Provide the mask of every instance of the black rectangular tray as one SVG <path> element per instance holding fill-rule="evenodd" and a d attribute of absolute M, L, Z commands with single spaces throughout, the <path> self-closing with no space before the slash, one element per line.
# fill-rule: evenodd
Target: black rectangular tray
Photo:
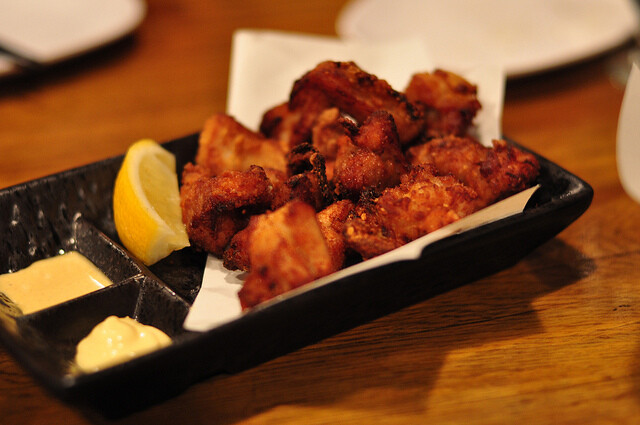
<path fill-rule="evenodd" d="M 123 158 L 120 156 L 1 190 L 0 195 L 0 273 L 19 270 L 38 260 L 56 255 L 61 251 L 77 250 L 101 268 L 116 284 L 80 298 L 31 314 L 14 318 L 0 311 L 0 340 L 23 367 L 56 396 L 82 409 L 88 409 L 110 418 L 120 417 L 177 394 L 196 381 L 219 374 L 237 372 L 511 266 L 544 242 L 552 238 L 580 216 L 592 202 L 593 190 L 587 183 L 541 156 L 540 187 L 522 213 L 443 239 L 424 248 L 420 259 L 395 263 L 347 277 L 250 312 L 233 321 L 203 333 L 185 331 L 182 324 L 199 290 L 207 255 L 186 247 L 147 269 L 120 246 L 114 224 L 111 204 L 113 184 Z M 98 323 L 111 314 L 132 317 L 163 330 L 173 338 L 172 346 L 93 374 L 73 375 L 68 373 L 77 343 Z M 194 134 L 164 144 L 177 158 L 178 172 L 195 157 L 199 135 Z"/>

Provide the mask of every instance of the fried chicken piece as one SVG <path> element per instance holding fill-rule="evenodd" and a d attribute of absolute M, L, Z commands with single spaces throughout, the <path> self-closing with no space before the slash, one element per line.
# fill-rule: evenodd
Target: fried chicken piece
<path fill-rule="evenodd" d="M 485 147 L 473 138 L 448 136 L 443 138 L 435 139 L 423 144 L 410 148 L 406 153 L 412 165 L 428 163 L 433 164 L 442 174 L 451 174 L 477 192 L 478 196 L 477 205 L 481 208 L 520 191 L 530 186 L 538 176 L 540 166 L 536 157 L 513 146 L 502 140 L 493 140 L 493 148 Z"/>
<path fill-rule="evenodd" d="M 240 301 L 243 308 L 251 307 L 330 273 L 332 269 L 332 261 L 317 220 L 315 212 L 311 206 L 300 200 L 293 200 L 274 212 L 268 212 L 256 218 L 255 226 L 249 236 L 250 272 L 239 294 Z"/>
<path fill-rule="evenodd" d="M 406 172 L 408 168 L 406 159 L 401 150 L 393 118 L 390 114 L 384 111 L 376 111 L 360 126 L 358 134 L 354 136 L 352 142 L 347 138 L 341 140 L 334 168 L 334 179 L 335 191 L 338 196 L 356 199 L 365 191 L 379 193 L 387 187 L 394 186 L 400 182 L 400 176 Z"/>
<path fill-rule="evenodd" d="M 365 260 L 392 250 L 470 214 L 476 210 L 476 193 L 470 188 L 464 185 L 452 176 L 438 176 L 435 167 L 428 165 L 415 167 L 407 174 L 402 177 L 402 181 L 398 186 L 386 189 L 377 199 L 362 199 L 356 206 L 354 215 L 345 224 L 345 234 L 347 245 L 362 255 Z"/>
<path fill-rule="evenodd" d="M 317 213 L 316 217 L 318 221 L 321 231 L 328 248 L 331 259 L 331 272 L 337 271 L 343 267 L 345 260 L 346 242 L 343 231 L 346 220 L 350 216 L 354 209 L 354 204 L 348 200 L 342 200 L 334 203 L 323 210 Z"/>
<path fill-rule="evenodd" d="M 189 163 L 185 166 L 182 176 L 182 185 L 180 190 L 182 217 L 192 244 L 198 248 L 216 255 L 221 255 L 234 234 L 246 226 L 251 214 L 259 213 L 263 211 L 270 205 L 272 196 L 272 187 L 263 169 L 257 166 L 251 166 L 247 172 L 228 171 L 214 177 L 210 170 L 203 166 Z"/>
<path fill-rule="evenodd" d="M 380 110 L 386 110 L 393 116 L 399 136 L 401 144 L 408 143 L 421 134 L 424 126 L 424 118 L 420 109 L 408 100 L 404 94 L 396 91 L 384 80 L 379 79 L 375 76 L 362 70 L 354 62 L 336 62 L 326 61 L 318 65 L 295 82 L 290 95 L 289 110 L 293 111 L 302 110 L 312 110 L 315 114 L 311 122 L 305 123 L 310 131 L 319 114 L 329 106 L 335 106 L 342 112 L 354 118 L 357 122 L 361 123 L 374 112 Z"/>
<path fill-rule="evenodd" d="M 274 210 L 282 206 L 291 199 L 291 189 L 287 184 L 288 176 L 287 172 L 282 171 L 269 168 L 265 168 L 264 170 L 272 186 L 272 200 L 269 209 Z"/>
<path fill-rule="evenodd" d="M 246 128 L 232 117 L 225 114 L 215 114 L 207 120 L 200 135 L 198 151 L 195 159 L 196 163 L 208 167 L 215 176 L 229 170 L 236 171 L 247 171 L 251 165 L 257 165 L 266 168 L 270 168 L 286 172 L 286 147 L 276 140 L 267 138 Z"/>
<path fill-rule="evenodd" d="M 261 215 L 255 215 L 250 218 L 248 225 L 243 229 L 237 232 L 231 239 L 229 243 L 224 250 L 222 257 L 224 267 L 229 270 L 234 270 L 249 271 L 250 267 L 250 262 L 249 243 L 251 235 Z"/>
<path fill-rule="evenodd" d="M 432 73 L 420 73 L 413 75 L 410 82 L 405 90 L 406 97 L 412 102 L 420 107 L 423 111 L 426 122 L 426 133 L 428 137 L 441 137 L 447 135 L 455 135 L 462 136 L 466 135 L 477 112 L 482 107 L 477 97 L 477 87 L 458 75 L 450 72 L 437 69 Z"/>
<path fill-rule="evenodd" d="M 289 129 L 291 128 L 291 124 L 295 124 L 297 118 L 292 118 L 296 116 L 289 111 L 288 102 L 284 102 L 273 107 L 264 112 L 259 127 L 260 134 L 261 133 L 267 137 L 274 138 L 279 140 L 288 139 L 288 137 L 284 134 L 289 134 Z M 285 123 L 285 121 L 294 119 L 289 123 Z"/>
<path fill-rule="evenodd" d="M 354 208 L 354 204 L 348 200 L 341 200 L 330 205 L 316 214 L 316 218 L 331 258 L 331 272 L 337 271 L 343 266 L 345 258 L 346 243 L 343 233 L 344 224 Z M 250 220 L 248 226 L 234 235 L 224 252 L 223 257 L 223 265 L 230 270 L 238 270 L 249 271 L 250 265 L 249 240 L 259 218 L 259 216 L 253 216 Z"/>
<path fill-rule="evenodd" d="M 260 128 L 261 133 L 270 138 L 278 140 L 288 149 L 290 149 L 301 143 L 309 142 L 311 138 L 311 130 L 320 114 L 325 110 L 331 106 L 328 99 L 322 94 L 315 91 L 309 91 L 304 98 L 299 100 L 295 109 L 290 109 L 290 103 L 288 102 L 275 106 L 264 113 L 261 121 Z"/>
<path fill-rule="evenodd" d="M 288 171 L 291 176 L 286 183 L 290 190 L 290 199 L 300 199 L 311 205 L 318 211 L 322 209 L 333 201 L 332 196 L 326 176 L 325 164 L 323 156 L 311 145 L 306 143 L 295 146 L 287 156 L 288 164 Z"/>
<path fill-rule="evenodd" d="M 322 156 L 310 145 L 305 143 L 295 147 L 288 156 L 288 169 L 293 175 L 287 179 L 285 174 L 276 170 L 265 170 L 273 187 L 273 195 L 270 209 L 275 210 L 283 206 L 288 202 L 294 199 L 304 201 L 318 211 L 330 204 L 332 199 L 324 171 L 324 164 Z M 234 235 L 223 254 L 223 265 L 230 270 L 240 269 L 245 271 L 249 269 L 248 241 L 254 225 L 255 217 L 252 217 L 247 227 Z"/>
<path fill-rule="evenodd" d="M 321 113 L 312 129 L 312 144 L 325 159 L 326 178 L 330 181 L 333 179 L 335 163 L 340 145 L 351 141 L 351 139 L 357 132 L 357 128 L 354 122 L 342 116 L 337 108 L 330 108 Z"/>
<path fill-rule="evenodd" d="M 350 137 L 357 132 L 357 128 L 353 122 L 347 119 L 342 117 L 338 108 L 333 107 L 325 110 L 319 116 L 312 130 L 312 144 L 325 159 L 325 161 L 335 160 L 339 146 L 339 139 L 343 137 Z"/>

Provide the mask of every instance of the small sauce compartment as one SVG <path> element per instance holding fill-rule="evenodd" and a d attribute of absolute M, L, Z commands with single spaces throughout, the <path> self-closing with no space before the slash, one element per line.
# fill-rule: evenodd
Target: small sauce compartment
<path fill-rule="evenodd" d="M 22 184 L 0 191 L 0 220 L 3 236 L 0 240 L 0 274 L 16 272 L 24 269 L 37 261 L 76 251 L 84 256 L 106 275 L 115 284 L 142 273 L 141 267 L 110 239 L 115 235 L 111 209 L 113 182 L 120 163 L 118 157 L 105 161 Z M 0 303 L 0 314 L 8 315 L 17 314 L 11 309 L 3 308 L 7 303 Z M 1 319 L 0 324 L 11 331 L 12 325 Z"/>
<path fill-rule="evenodd" d="M 81 219 L 95 224 L 103 232 L 113 238 L 115 234 L 111 209 L 113 183 L 120 163 L 119 159 L 115 158 L 18 185 L 0 191 L 0 219 L 2 234 L 0 241 L 0 273 L 13 272 L 22 269 L 37 260 L 57 255 L 61 250 L 65 252 L 75 249 L 78 244 L 76 238 L 79 234 L 76 223 Z"/>
<path fill-rule="evenodd" d="M 95 265 L 115 284 L 129 278 L 143 273 L 142 267 L 131 259 L 126 252 L 109 238 L 90 223 L 79 216 L 73 223 L 74 244 L 73 248 L 86 257 Z"/>
<path fill-rule="evenodd" d="M 78 342 L 90 333 L 93 328 L 109 316 L 130 317 L 141 323 L 158 328 L 169 336 L 173 342 L 189 332 L 183 330 L 181 325 L 189 309 L 189 304 L 169 289 L 154 279 L 144 276 L 138 276 L 45 310 L 16 318 L 17 332 L 25 354 L 35 368 L 45 370 L 50 374 L 62 376 L 74 373 L 74 359 Z"/>
<path fill-rule="evenodd" d="M 114 284 L 142 273 L 142 268 L 128 257 L 126 253 L 92 225 L 78 215 L 71 225 L 71 234 L 63 248 L 59 248 L 58 252 L 40 259 L 35 259 L 24 268 L 14 271 L 14 273 L 22 273 L 28 267 L 35 265 L 42 269 L 41 276 L 45 276 L 52 273 L 54 266 L 58 268 L 56 275 L 57 279 L 49 279 L 48 285 L 57 285 L 60 289 L 61 294 L 56 294 L 56 288 L 46 288 L 53 301 L 49 303 L 45 300 L 38 300 L 37 306 L 41 308 L 53 308 L 56 304 L 83 296 L 83 292 L 76 293 L 65 284 L 65 273 L 69 276 L 69 282 L 79 279 L 87 282 L 90 272 L 82 268 L 75 268 L 70 264 L 66 266 L 69 270 L 60 270 L 59 267 L 65 267 L 61 262 L 56 263 L 51 260 L 63 254 L 78 253 L 91 263 Z M 20 304 L 21 300 L 17 299 L 13 300 L 5 299 L 2 306 L 4 311 L 14 315 L 12 301 L 16 302 L 19 307 L 27 307 Z M 31 284 L 27 282 L 27 289 L 34 291 L 34 298 L 39 295 L 38 290 L 45 291 L 41 284 L 39 289 L 37 283 Z M 89 285 L 85 283 L 78 290 L 89 290 Z M 36 313 L 38 311 L 25 310 L 23 314 Z M 69 262 L 72 257 L 65 257 L 63 262 Z M 21 294 L 25 299 L 29 296 L 28 292 Z M 100 285 L 96 285 L 95 290 L 100 291 Z M 47 263 L 37 263 L 47 259 Z M 80 276 L 73 276 L 76 272 Z"/>
<path fill-rule="evenodd" d="M 27 267 L 16 272 L 0 275 L 0 294 L 3 298 L 3 307 L 10 307 L 9 315 L 16 316 L 30 314 L 98 290 L 114 284 L 95 264 L 77 251 L 71 251 L 63 254 L 36 261 Z"/>

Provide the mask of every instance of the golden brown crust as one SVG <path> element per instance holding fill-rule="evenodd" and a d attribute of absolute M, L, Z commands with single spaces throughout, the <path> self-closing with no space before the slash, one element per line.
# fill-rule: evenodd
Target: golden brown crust
<path fill-rule="evenodd" d="M 286 182 L 290 192 L 290 199 L 300 199 L 313 206 L 317 212 L 330 204 L 333 200 L 332 194 L 327 180 L 324 157 L 309 143 L 304 143 L 294 147 L 287 156 L 288 165 L 287 166 L 290 177 Z"/>
<path fill-rule="evenodd" d="M 246 128 L 232 117 L 225 114 L 215 114 L 207 120 L 200 135 L 198 152 L 195 159 L 196 163 L 208 167 L 214 175 L 227 171 L 246 171 L 252 165 L 284 171 L 286 170 L 286 150 L 277 140 L 267 138 Z"/>
<path fill-rule="evenodd" d="M 250 273 L 239 293 L 239 297 L 243 308 L 251 307 L 330 273 L 332 269 L 331 258 L 318 223 L 315 212 L 311 206 L 299 200 L 293 200 L 274 212 L 268 212 L 258 217 L 249 236 L 249 249 Z"/>
<path fill-rule="evenodd" d="M 345 228 L 345 235 L 348 246 L 362 255 L 363 259 L 368 259 L 394 249 L 470 214 L 476 210 L 475 201 L 477 196 L 472 189 L 462 184 L 451 176 L 438 176 L 435 167 L 426 165 L 413 168 L 410 173 L 403 176 L 402 181 L 398 186 L 386 189 L 379 197 L 372 199 L 363 199 L 356 206 L 354 216 L 347 221 Z"/>
<path fill-rule="evenodd" d="M 223 266 L 229 270 L 236 270 L 249 271 L 250 267 L 249 246 L 250 237 L 260 216 L 259 215 L 255 215 L 250 218 L 248 225 L 243 229 L 239 231 L 234 235 L 225 249 L 222 256 L 223 262 Z"/>
<path fill-rule="evenodd" d="M 401 93 L 396 91 L 385 81 L 365 72 L 352 62 L 335 62 L 327 61 L 319 64 L 312 70 L 308 72 L 295 83 L 290 96 L 289 106 L 290 110 L 311 109 L 308 104 L 316 104 L 316 112 L 313 122 L 319 114 L 329 106 L 334 106 L 361 123 L 375 111 L 384 110 L 390 113 L 394 118 L 401 144 L 409 143 L 420 134 L 424 126 L 424 119 L 420 110 Z"/>
<path fill-rule="evenodd" d="M 407 98 L 422 109 L 426 122 L 425 134 L 429 137 L 440 137 L 446 135 L 454 135 L 463 136 L 467 133 L 477 112 L 482 107 L 477 97 L 477 87 L 455 73 L 436 69 L 433 73 L 422 73 L 414 74 L 405 91 Z"/>
<path fill-rule="evenodd" d="M 282 206 L 291 199 L 291 191 L 286 182 L 287 182 L 288 177 L 286 172 L 269 168 L 265 168 L 264 171 L 272 186 L 272 200 L 269 209 L 274 210 Z"/>
<path fill-rule="evenodd" d="M 278 140 L 284 145 L 286 149 L 290 149 L 301 143 L 310 142 L 311 138 L 311 130 L 319 116 L 322 112 L 331 106 L 327 98 L 315 90 L 305 93 L 304 99 L 300 98 L 295 108 L 292 109 L 289 102 L 279 105 L 269 110 L 263 115 L 259 130 L 267 137 Z"/>
<path fill-rule="evenodd" d="M 376 111 L 368 117 L 352 140 L 348 138 L 341 139 L 334 169 L 334 178 L 335 192 L 339 197 L 357 200 L 363 192 L 369 191 L 377 193 L 400 182 L 400 176 L 408 170 L 407 162 L 401 150 L 393 118 L 390 114 L 384 111 Z"/>
<path fill-rule="evenodd" d="M 334 203 L 316 214 L 316 218 L 327 247 L 331 261 L 330 272 L 338 271 L 344 265 L 346 245 L 343 233 L 344 225 L 347 219 L 353 210 L 354 206 L 352 202 L 348 200 L 343 200 Z M 250 266 L 249 241 L 252 233 L 255 228 L 260 216 L 253 216 L 249 222 L 248 226 L 234 235 L 224 252 L 223 257 L 223 264 L 227 269 L 248 271 Z"/>
<path fill-rule="evenodd" d="M 344 235 L 344 227 L 347 220 L 353 211 L 354 205 L 350 200 L 342 200 L 332 204 L 323 210 L 317 213 L 316 217 L 318 221 L 321 231 L 328 248 L 331 259 L 331 271 L 333 272 L 342 268 L 345 261 L 346 241 Z"/>
<path fill-rule="evenodd" d="M 326 176 L 329 181 L 333 179 L 335 163 L 340 145 L 351 141 L 351 139 L 357 132 L 357 127 L 354 122 L 349 119 L 342 116 L 338 108 L 334 107 L 323 111 L 318 118 L 312 130 L 312 144 L 325 159 Z"/>
<path fill-rule="evenodd" d="M 451 174 L 461 181 L 474 189 L 478 194 L 478 207 L 481 208 L 520 191 L 531 185 L 539 173 L 539 163 L 535 156 L 519 149 L 502 140 L 493 141 L 493 148 L 487 148 L 474 139 L 466 137 L 447 136 L 410 148 L 406 154 L 413 165 L 428 163 L 433 164 L 442 174 Z"/>
<path fill-rule="evenodd" d="M 246 172 L 228 171 L 216 176 L 212 176 L 210 170 L 200 165 L 187 164 L 183 170 L 182 185 L 180 190 L 182 215 L 190 240 L 195 247 L 220 256 L 234 234 L 246 226 L 249 218 L 252 214 L 263 212 L 270 204 L 272 187 L 261 167 L 253 166 Z"/>

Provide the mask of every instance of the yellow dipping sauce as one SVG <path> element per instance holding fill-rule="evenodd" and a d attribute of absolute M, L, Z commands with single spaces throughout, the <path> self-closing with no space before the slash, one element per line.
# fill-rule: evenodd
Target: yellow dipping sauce
<path fill-rule="evenodd" d="M 4 293 L 8 298 L 20 308 L 23 314 L 28 314 L 81 296 L 112 284 L 111 280 L 90 261 L 80 253 L 73 251 L 68 253 L 35 262 L 26 268 L 13 273 L 0 275 L 0 292 Z"/>
<path fill-rule="evenodd" d="M 87 337 L 79 342 L 75 360 L 79 369 L 84 372 L 94 372 L 134 358 L 171 344 L 171 338 L 160 330 L 154 327 L 142 324 L 129 317 L 120 318 L 115 316 L 110 316 L 94 327 Z"/>

